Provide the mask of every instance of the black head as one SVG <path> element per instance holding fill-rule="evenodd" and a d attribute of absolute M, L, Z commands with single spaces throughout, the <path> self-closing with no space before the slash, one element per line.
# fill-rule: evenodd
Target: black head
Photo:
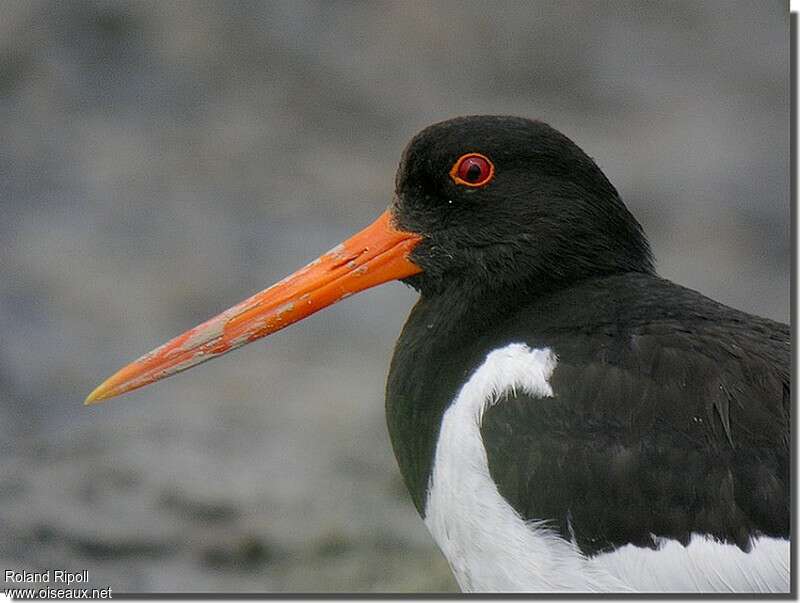
<path fill-rule="evenodd" d="M 425 296 L 456 287 L 471 290 L 516 287 L 539 290 L 554 289 L 587 277 L 630 271 L 653 272 L 651 251 L 641 228 L 597 165 L 568 138 L 544 123 L 516 117 L 496 116 L 472 116 L 453 119 L 428 127 L 413 138 L 405 150 L 397 175 L 394 211 L 399 228 L 421 234 L 424 238 L 410 257 L 424 272 L 406 280 Z M 456 163 L 465 155 L 478 154 L 491 163 L 487 165 L 480 157 L 459 168 Z"/>

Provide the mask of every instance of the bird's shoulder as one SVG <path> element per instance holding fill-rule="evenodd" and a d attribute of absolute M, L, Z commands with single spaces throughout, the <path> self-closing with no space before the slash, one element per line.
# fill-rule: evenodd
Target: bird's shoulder
<path fill-rule="evenodd" d="M 579 288 L 540 299 L 511 320 L 505 336 L 522 334 L 528 347 L 552 349 L 558 360 L 550 380 L 552 397 L 536 397 L 522 392 L 512 393 L 486 410 L 481 429 L 492 475 L 500 492 L 525 519 L 550 520 L 566 538 L 574 538 L 585 553 L 592 554 L 629 543 L 654 547 L 661 536 L 686 543 L 693 533 L 705 533 L 746 548 L 754 535 L 788 536 L 789 500 L 790 351 L 788 326 L 745 314 L 670 282 L 647 275 L 624 275 L 582 284 Z"/>

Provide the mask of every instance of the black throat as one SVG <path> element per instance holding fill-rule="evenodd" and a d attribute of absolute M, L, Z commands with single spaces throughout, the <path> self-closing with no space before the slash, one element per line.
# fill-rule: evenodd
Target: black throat
<path fill-rule="evenodd" d="M 389 433 L 400 469 L 418 512 L 424 516 L 426 499 L 442 417 L 474 370 L 485 361 L 488 351 L 517 341 L 505 327 L 520 312 L 535 306 L 537 315 L 546 322 L 552 307 L 546 301 L 554 296 L 559 297 L 581 283 L 624 274 L 655 275 L 645 240 L 638 262 L 629 266 L 612 266 L 585 273 L 550 274 L 550 278 L 521 278 L 516 274 L 506 282 L 500 274 L 493 283 L 442 278 L 426 274 L 416 283 L 417 276 L 407 280 L 421 291 L 421 296 L 411 313 L 397 342 L 387 382 L 386 411 Z M 525 336 L 536 337 L 538 333 L 526 331 Z"/>
<path fill-rule="evenodd" d="M 493 329 L 517 309 L 530 300 L 533 294 L 524 287 L 482 293 L 470 288 L 455 287 L 430 295 L 423 294 L 412 310 L 396 345 L 387 382 L 386 399 L 386 413 L 389 432 L 400 469 L 418 512 L 423 516 L 427 492 L 442 416 L 474 369 L 483 362 Z"/>

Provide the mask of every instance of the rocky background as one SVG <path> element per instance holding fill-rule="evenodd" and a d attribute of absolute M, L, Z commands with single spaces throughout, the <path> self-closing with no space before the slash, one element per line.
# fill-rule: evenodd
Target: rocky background
<path fill-rule="evenodd" d="M 598 161 L 650 235 L 661 274 L 736 307 L 782 321 L 789 320 L 789 29 L 786 2 L 165 2 L 4 2 L 0 7 L 0 522 L 0 570 L 89 569 L 91 585 L 126 592 L 275 591 L 438 591 L 456 588 L 448 570 L 409 501 L 392 457 L 383 417 L 383 386 L 394 340 L 416 295 L 398 283 L 364 293 L 219 361 L 103 405 L 84 409 L 82 399 L 95 385 L 124 363 L 285 275 L 369 222 L 389 203 L 399 154 L 410 135 L 434 121 L 470 113 L 509 113 L 541 118 L 565 132 Z"/>

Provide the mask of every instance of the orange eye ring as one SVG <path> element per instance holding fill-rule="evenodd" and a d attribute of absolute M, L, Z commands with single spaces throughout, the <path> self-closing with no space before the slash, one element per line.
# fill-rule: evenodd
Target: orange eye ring
<path fill-rule="evenodd" d="M 484 186 L 490 182 L 494 177 L 495 169 L 493 163 L 484 155 L 477 153 L 467 153 L 458 158 L 449 172 L 451 179 L 457 184 L 473 188 L 479 188 Z"/>

